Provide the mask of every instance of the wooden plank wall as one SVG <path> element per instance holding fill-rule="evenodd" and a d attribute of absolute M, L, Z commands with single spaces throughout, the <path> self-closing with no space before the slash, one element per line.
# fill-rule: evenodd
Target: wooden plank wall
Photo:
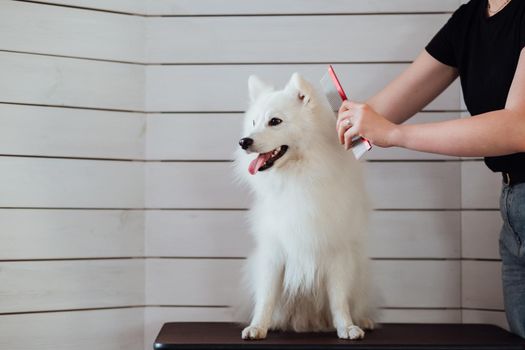
<path fill-rule="evenodd" d="M 353 99 L 364 100 L 404 69 L 459 4 L 460 0 L 283 1 L 141 0 L 44 0 L 40 1 L 2 1 L 0 10 L 0 188 L 0 347 L 26 349 L 27 324 L 35 341 L 44 348 L 71 347 L 82 349 L 149 348 L 162 322 L 181 320 L 235 320 L 229 305 L 235 299 L 237 273 L 251 246 L 244 217 L 251 199 L 232 182 L 231 157 L 240 133 L 240 123 L 247 99 L 247 76 L 255 73 L 280 87 L 295 70 L 316 82 L 329 62 L 334 63 Z M 505 325 L 501 297 L 497 241 L 500 222 L 496 208 L 500 180 L 486 169 L 480 159 L 461 159 L 393 149 L 375 150 L 366 156 L 366 168 L 374 209 L 371 232 L 373 264 L 385 296 L 381 321 L 390 322 L 485 322 Z M 414 123 L 458 118 L 465 115 L 457 82 L 410 121 Z M 345 44 L 341 45 L 333 33 L 342 33 Z"/>
<path fill-rule="evenodd" d="M 0 349 L 70 349 L 89 350 L 144 349 L 145 268 L 144 255 L 144 155 L 146 118 L 144 113 L 144 65 L 135 63 L 143 60 L 143 18 L 106 12 L 35 3 L 3 0 L 0 4 L 0 159 Z"/>

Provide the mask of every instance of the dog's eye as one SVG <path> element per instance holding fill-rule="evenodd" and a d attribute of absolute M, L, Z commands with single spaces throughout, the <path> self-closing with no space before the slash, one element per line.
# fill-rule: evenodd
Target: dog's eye
<path fill-rule="evenodd" d="M 281 123 L 282 121 L 281 119 L 277 118 L 271 118 L 268 124 L 270 126 L 275 126 Z"/>

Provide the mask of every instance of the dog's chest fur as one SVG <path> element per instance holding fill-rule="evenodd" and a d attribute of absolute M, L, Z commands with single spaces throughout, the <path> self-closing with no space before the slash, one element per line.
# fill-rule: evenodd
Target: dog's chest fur
<path fill-rule="evenodd" d="M 338 201 L 329 195 L 326 201 L 321 200 L 318 193 L 324 189 L 311 186 L 302 187 L 291 184 L 279 191 L 263 193 L 252 209 L 251 213 L 256 229 L 256 236 L 258 240 L 264 240 L 271 245 L 280 253 L 284 263 L 283 286 L 286 293 L 297 294 L 309 293 L 319 289 L 323 282 L 332 257 L 349 246 L 339 239 L 332 239 L 336 236 L 344 235 L 348 228 L 341 220 L 337 220 L 330 211 L 331 205 L 326 202 Z"/>

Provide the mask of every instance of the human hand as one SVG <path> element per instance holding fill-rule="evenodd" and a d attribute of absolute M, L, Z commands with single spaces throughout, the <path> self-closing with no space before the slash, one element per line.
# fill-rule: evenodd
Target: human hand
<path fill-rule="evenodd" d="M 395 146 L 395 137 L 398 132 L 398 125 L 392 123 L 372 109 L 369 105 L 365 104 L 348 101 L 343 101 L 338 113 L 337 128 L 340 143 L 344 145 L 347 150 L 351 147 L 352 139 L 357 136 L 363 137 L 367 139 L 374 145 L 381 147 L 388 147 Z"/>

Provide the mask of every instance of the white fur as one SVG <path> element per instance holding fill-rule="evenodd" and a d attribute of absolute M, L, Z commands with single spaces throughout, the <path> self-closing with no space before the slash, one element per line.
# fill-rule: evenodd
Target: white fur
<path fill-rule="evenodd" d="M 247 152 L 239 148 L 236 154 L 235 168 L 239 177 L 249 184 L 254 194 L 254 202 L 248 215 L 257 247 L 246 263 L 246 279 L 253 298 L 252 320 L 242 333 L 244 339 L 265 339 L 268 330 L 321 331 L 336 330 L 339 338 L 358 339 L 365 337 L 362 328 L 373 328 L 369 299 L 368 262 L 366 242 L 369 209 L 364 189 L 360 163 L 338 143 L 334 115 L 327 101 L 315 88 L 296 73 L 292 77 L 284 89 L 277 91 L 254 76 L 249 79 L 251 105 L 245 116 L 243 137 L 250 137 L 255 141 Z M 289 145 L 288 151 L 269 169 L 249 175 L 248 166 L 258 153 L 268 152 L 282 145 Z M 277 126 L 269 126 L 268 121 L 275 117 L 284 121 Z"/>

